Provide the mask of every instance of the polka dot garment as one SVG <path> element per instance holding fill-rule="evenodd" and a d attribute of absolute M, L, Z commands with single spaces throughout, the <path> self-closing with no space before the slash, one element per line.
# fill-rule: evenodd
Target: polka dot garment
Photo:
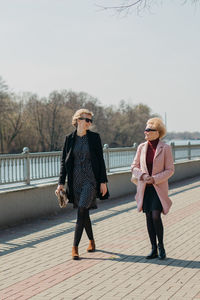
<path fill-rule="evenodd" d="M 97 208 L 96 203 L 96 181 L 93 173 L 90 156 L 89 148 L 88 144 L 87 135 L 81 136 L 76 136 L 75 144 L 73 151 L 74 160 L 73 179 L 73 189 L 75 202 L 75 206 L 87 208 Z"/>

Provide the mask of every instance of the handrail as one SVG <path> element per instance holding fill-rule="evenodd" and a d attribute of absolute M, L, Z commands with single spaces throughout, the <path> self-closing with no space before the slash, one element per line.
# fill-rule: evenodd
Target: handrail
<path fill-rule="evenodd" d="M 22 153 L 18 154 L 4 154 L 0 155 L 0 185 L 13 183 L 24 182 L 28 185 L 31 181 L 49 178 L 55 178 L 59 176 L 60 166 L 61 151 L 47 152 L 43 152 L 31 153 L 27 147 L 24 147 Z M 132 147 L 128 147 L 110 148 L 106 143 L 103 150 L 104 156 L 107 172 L 113 171 L 122 168 L 129 168 L 132 162 L 136 152 L 137 148 L 137 144 L 135 142 Z M 194 159 L 200 156 L 200 144 L 193 144 L 189 143 L 185 145 L 176 145 L 172 142 L 171 145 L 173 156 L 175 161 L 183 159 L 188 160 Z"/>

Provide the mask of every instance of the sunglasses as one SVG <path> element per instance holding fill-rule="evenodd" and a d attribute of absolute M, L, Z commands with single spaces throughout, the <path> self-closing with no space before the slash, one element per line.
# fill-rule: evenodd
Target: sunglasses
<path fill-rule="evenodd" d="M 84 120 L 88 123 L 91 122 L 92 124 L 93 120 L 92 119 L 80 117 L 79 120 Z"/>
<path fill-rule="evenodd" d="M 147 128 L 143 131 L 148 132 L 154 132 L 158 130 L 155 129 Z"/>

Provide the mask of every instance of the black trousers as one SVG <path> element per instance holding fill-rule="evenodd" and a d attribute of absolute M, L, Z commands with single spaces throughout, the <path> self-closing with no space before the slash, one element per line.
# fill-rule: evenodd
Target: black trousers
<path fill-rule="evenodd" d="M 78 207 L 77 217 L 76 228 L 75 226 L 74 244 L 72 245 L 77 246 L 78 246 L 82 236 L 83 230 L 85 228 L 87 235 L 89 239 L 89 240 L 93 240 L 93 234 L 91 222 L 89 214 L 89 209 L 88 209 L 84 207 Z"/>

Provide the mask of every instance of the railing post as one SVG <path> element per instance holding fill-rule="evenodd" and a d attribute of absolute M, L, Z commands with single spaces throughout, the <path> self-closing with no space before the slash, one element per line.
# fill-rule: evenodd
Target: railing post
<path fill-rule="evenodd" d="M 27 185 L 30 185 L 30 154 L 29 149 L 28 147 L 24 147 L 23 149 L 24 159 L 24 171 L 25 181 Z"/>
<path fill-rule="evenodd" d="M 174 142 L 171 142 L 172 153 L 174 161 L 175 161 L 175 146 Z"/>
<path fill-rule="evenodd" d="M 133 148 L 136 152 L 137 148 L 137 143 L 133 143 Z"/>
<path fill-rule="evenodd" d="M 191 144 L 192 143 L 188 142 L 188 160 L 191 160 Z"/>
<path fill-rule="evenodd" d="M 106 167 L 108 173 L 110 171 L 109 160 L 109 148 L 108 144 L 104 144 L 104 148 L 103 146 L 104 151 L 106 154 Z"/>

